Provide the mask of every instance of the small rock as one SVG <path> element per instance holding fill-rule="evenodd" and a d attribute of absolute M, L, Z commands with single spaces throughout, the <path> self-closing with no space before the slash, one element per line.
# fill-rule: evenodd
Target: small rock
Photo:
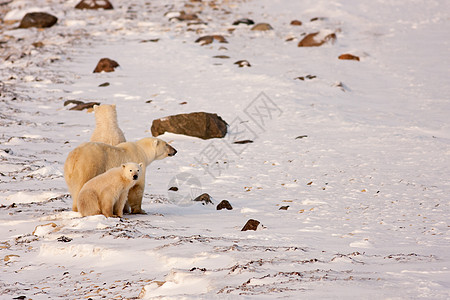
<path fill-rule="evenodd" d="M 197 137 L 204 139 L 217 138 L 223 138 L 227 132 L 227 124 L 221 117 L 216 114 L 201 112 L 193 112 L 195 113 L 173 115 L 159 119 L 153 120 L 151 128 L 152 135 L 156 137 L 157 136 L 167 132 Z"/>
<path fill-rule="evenodd" d="M 255 25 L 251 28 L 251 30 L 256 31 L 264 31 L 273 30 L 272 26 L 270 24 L 266 23 L 259 23 Z"/>
<path fill-rule="evenodd" d="M 241 60 L 237 61 L 233 64 L 237 64 L 240 67 L 251 67 L 251 64 L 246 60 Z"/>
<path fill-rule="evenodd" d="M 221 35 L 209 35 L 198 38 L 195 42 L 196 43 L 200 43 L 201 46 L 210 44 L 215 40 L 221 43 L 228 43 L 228 41 Z"/>
<path fill-rule="evenodd" d="M 231 24 L 236 26 L 240 24 L 251 25 L 255 24 L 256 23 L 252 20 L 247 18 L 242 18 L 238 20 L 237 20 Z"/>
<path fill-rule="evenodd" d="M 114 69 L 120 65 L 115 61 L 108 58 L 102 58 L 98 63 L 95 69 L 94 69 L 93 73 L 110 72 L 114 72 Z"/>
<path fill-rule="evenodd" d="M 290 25 L 297 26 L 301 26 L 302 24 L 302 22 L 298 20 L 295 20 L 291 21 Z"/>
<path fill-rule="evenodd" d="M 77 105 L 85 103 L 83 101 L 75 100 L 67 100 L 64 102 L 64 106 L 71 105 L 69 104 L 73 104 Z"/>
<path fill-rule="evenodd" d="M 170 20 L 175 19 L 181 21 L 195 21 L 199 20 L 198 16 L 194 13 L 187 13 L 184 11 L 180 11 L 178 15 L 179 16 L 172 17 L 168 19 Z"/>
<path fill-rule="evenodd" d="M 42 48 L 44 45 L 44 43 L 39 41 L 39 42 L 32 43 L 32 45 L 36 48 Z"/>
<path fill-rule="evenodd" d="M 313 17 L 315 18 L 311 18 L 310 21 L 310 22 L 319 21 L 323 21 L 327 19 L 324 17 Z"/>
<path fill-rule="evenodd" d="M 101 84 L 100 83 L 99 87 L 106 87 L 110 85 L 110 83 L 108 82 L 106 82 Z"/>
<path fill-rule="evenodd" d="M 27 13 L 22 19 L 18 28 L 28 28 L 32 27 L 41 28 L 47 28 L 52 26 L 57 23 L 58 18 L 50 14 L 43 12 L 33 12 L 31 13 Z"/>
<path fill-rule="evenodd" d="M 68 242 L 72 241 L 72 238 L 70 238 L 65 236 L 61 236 L 59 237 L 58 237 L 57 241 L 62 242 Z"/>
<path fill-rule="evenodd" d="M 337 34 L 333 33 L 327 35 L 321 39 L 317 39 L 317 34 L 318 36 L 319 32 L 315 32 L 307 35 L 299 42 L 298 47 L 317 47 L 322 45 L 328 42 L 334 43 L 336 39 L 336 35 Z"/>
<path fill-rule="evenodd" d="M 307 135 L 301 135 L 299 136 L 298 136 L 294 139 L 300 139 L 308 137 Z"/>
<path fill-rule="evenodd" d="M 360 58 L 357 56 L 350 54 L 343 54 L 339 56 L 338 59 L 345 60 L 353 60 L 360 61 Z"/>
<path fill-rule="evenodd" d="M 233 209 L 231 205 L 228 200 L 223 200 L 217 205 L 216 209 L 219 210 L 225 209 L 230 210 L 232 210 Z"/>
<path fill-rule="evenodd" d="M 178 187 L 172 186 L 174 187 L 171 187 L 167 190 L 174 191 L 178 191 Z"/>
<path fill-rule="evenodd" d="M 331 86 L 336 87 L 337 87 L 341 89 L 342 91 L 347 92 L 345 91 L 350 91 L 350 88 L 343 83 L 341 82 L 337 82 L 335 83 Z"/>
<path fill-rule="evenodd" d="M 69 109 L 70 110 L 75 110 L 80 111 L 86 109 L 94 109 L 92 108 L 96 105 L 100 105 L 100 102 L 92 102 L 84 103 L 82 102 Z"/>
<path fill-rule="evenodd" d="M 140 43 L 145 43 L 150 42 L 155 43 L 159 41 L 160 39 L 158 38 L 153 39 L 141 40 Z"/>
<path fill-rule="evenodd" d="M 111 3 L 107 0 L 82 0 L 74 7 L 77 9 L 90 9 L 94 10 L 99 9 L 104 9 L 106 10 L 113 9 L 113 7 Z"/>
<path fill-rule="evenodd" d="M 215 55 L 217 56 L 213 56 L 213 58 L 225 59 L 229 59 L 230 57 L 226 55 Z"/>
<path fill-rule="evenodd" d="M 258 221 L 253 219 L 249 219 L 242 229 L 241 230 L 241 231 L 245 231 L 252 230 L 256 231 L 258 226 L 261 223 Z"/>
<path fill-rule="evenodd" d="M 233 144 L 244 144 L 253 143 L 253 141 L 251 140 L 240 140 L 238 141 L 234 141 Z"/>
<path fill-rule="evenodd" d="M 318 76 L 312 75 L 308 75 L 304 76 L 300 76 L 293 79 L 296 79 L 304 81 L 305 79 L 309 79 L 310 80 L 315 78 Z"/>
<path fill-rule="evenodd" d="M 203 205 L 209 204 L 213 204 L 213 203 L 210 198 L 209 194 L 205 193 L 202 194 L 194 199 L 193 201 L 198 202 L 202 202 Z"/>
<path fill-rule="evenodd" d="M 282 206 L 278 209 L 281 210 L 288 210 L 289 206 Z"/>

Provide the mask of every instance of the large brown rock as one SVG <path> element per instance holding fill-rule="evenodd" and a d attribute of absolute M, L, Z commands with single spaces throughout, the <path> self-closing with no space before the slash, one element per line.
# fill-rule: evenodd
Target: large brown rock
<path fill-rule="evenodd" d="M 27 13 L 22 19 L 20 24 L 18 28 L 28 28 L 32 27 L 41 28 L 47 28 L 52 26 L 57 23 L 58 18 L 50 14 L 43 12 L 33 12 L 31 13 Z"/>
<path fill-rule="evenodd" d="M 336 34 L 334 33 L 328 34 L 322 38 L 318 38 L 319 32 L 315 32 L 307 35 L 299 42 L 298 47 L 317 47 L 322 45 L 328 42 L 334 43 L 336 39 Z"/>
<path fill-rule="evenodd" d="M 157 119 L 152 122 L 151 131 L 153 136 L 158 136 L 166 132 L 180 134 L 197 137 L 204 139 L 217 138 L 223 138 L 227 132 L 227 124 L 219 115 L 203 112 L 194 112 L 194 113 L 174 115 L 159 119 Z"/>
<path fill-rule="evenodd" d="M 113 7 L 111 3 L 107 0 L 82 0 L 74 7 L 77 9 L 105 9 L 105 10 L 109 9 L 113 9 Z"/>
<path fill-rule="evenodd" d="M 104 58 L 100 59 L 96 67 L 93 72 L 95 73 L 108 72 L 114 72 L 115 68 L 119 66 L 119 64 L 115 61 L 108 58 Z"/>

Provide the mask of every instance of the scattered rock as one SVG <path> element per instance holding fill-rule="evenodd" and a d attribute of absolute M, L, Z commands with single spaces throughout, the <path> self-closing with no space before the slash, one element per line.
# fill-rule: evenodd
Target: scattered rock
<path fill-rule="evenodd" d="M 251 64 L 246 60 L 241 60 L 237 61 L 233 64 L 237 64 L 240 67 L 251 67 Z"/>
<path fill-rule="evenodd" d="M 200 20 L 196 14 L 194 13 L 187 13 L 184 11 L 180 11 L 177 16 L 169 17 L 169 20 L 175 19 L 179 21 L 195 21 Z M 169 14 L 170 16 L 170 13 Z"/>
<path fill-rule="evenodd" d="M 229 59 L 230 57 L 226 55 L 215 55 L 217 56 L 213 56 L 213 58 L 225 59 Z"/>
<path fill-rule="evenodd" d="M 36 48 L 42 48 L 44 45 L 44 43 L 39 41 L 40 42 L 35 42 L 31 44 Z"/>
<path fill-rule="evenodd" d="M 75 110 L 80 111 L 86 109 L 93 109 L 93 106 L 96 105 L 100 105 L 100 102 L 91 102 L 85 103 L 81 101 L 75 100 L 67 100 L 69 101 L 65 101 L 64 106 L 71 104 L 75 104 L 76 105 L 68 110 Z"/>
<path fill-rule="evenodd" d="M 172 191 L 178 191 L 178 187 L 172 186 L 174 187 L 171 187 L 167 190 Z"/>
<path fill-rule="evenodd" d="M 180 102 L 179 105 L 185 105 L 189 102 L 184 101 L 182 102 Z"/>
<path fill-rule="evenodd" d="M 236 26 L 240 24 L 251 25 L 255 24 L 256 23 L 252 20 L 247 18 L 242 18 L 238 20 L 237 20 L 231 24 Z"/>
<path fill-rule="evenodd" d="M 345 91 L 350 91 L 350 88 L 341 82 L 337 82 L 335 83 L 331 86 L 336 87 L 337 87 L 341 89 L 342 91 L 347 92 Z"/>
<path fill-rule="evenodd" d="M 315 78 L 318 76 L 312 75 L 308 75 L 304 76 L 300 76 L 293 79 L 295 80 L 296 79 L 304 81 L 305 79 L 309 79 L 310 80 Z"/>
<path fill-rule="evenodd" d="M 338 58 L 342 60 L 353 60 L 360 61 L 360 58 L 357 56 L 350 54 L 343 54 L 338 57 Z"/>
<path fill-rule="evenodd" d="M 61 236 L 59 237 L 58 237 L 57 241 L 62 242 L 68 242 L 72 241 L 72 238 L 70 238 L 65 236 Z"/>
<path fill-rule="evenodd" d="M 278 209 L 281 210 L 288 210 L 289 206 L 282 206 Z"/>
<path fill-rule="evenodd" d="M 194 199 L 193 201 L 198 202 L 202 202 L 203 205 L 209 204 L 213 204 L 213 203 L 210 198 L 210 195 L 206 193 L 204 193 Z"/>
<path fill-rule="evenodd" d="M 300 139 L 308 137 L 307 135 L 301 135 L 299 136 L 298 136 L 294 139 Z"/>
<path fill-rule="evenodd" d="M 31 13 L 27 13 L 22 19 L 18 28 L 28 28 L 32 27 L 41 28 L 47 28 L 52 26 L 57 23 L 58 18 L 50 14 L 43 12 L 33 12 Z"/>
<path fill-rule="evenodd" d="M 150 42 L 155 43 L 159 41 L 160 39 L 158 38 L 154 38 L 156 39 L 151 39 L 141 40 L 140 43 L 145 43 Z"/>
<path fill-rule="evenodd" d="M 336 39 L 337 38 L 335 33 L 332 33 L 327 35 L 322 38 L 318 39 L 319 32 L 315 32 L 307 35 L 299 42 L 298 47 L 317 47 L 322 45 L 328 42 L 334 43 Z"/>
<path fill-rule="evenodd" d="M 241 230 L 241 231 L 245 231 L 252 230 L 256 231 L 258 226 L 260 223 L 260 222 L 254 219 L 249 219 L 242 229 Z"/>
<path fill-rule="evenodd" d="M 197 137 L 204 139 L 217 138 L 223 138 L 227 132 L 227 124 L 221 117 L 216 114 L 201 112 L 194 112 L 194 113 L 174 115 L 159 119 L 157 119 L 152 122 L 151 131 L 153 136 L 158 136 L 166 132 L 180 134 Z"/>
<path fill-rule="evenodd" d="M 74 7 L 77 9 L 94 9 L 92 10 L 100 9 L 104 9 L 106 10 L 113 9 L 113 7 L 111 3 L 107 0 L 82 0 Z"/>
<path fill-rule="evenodd" d="M 3 260 L 6 262 L 11 260 L 12 258 L 21 257 L 18 255 L 13 254 L 9 255 L 6 255 Z"/>
<path fill-rule="evenodd" d="M 251 30 L 256 31 L 264 31 L 273 30 L 272 26 L 270 24 L 266 23 L 259 23 L 255 25 L 251 28 Z"/>
<path fill-rule="evenodd" d="M 108 82 L 106 82 L 101 84 L 100 83 L 99 87 L 106 87 L 110 85 L 110 83 Z"/>
<path fill-rule="evenodd" d="M 295 20 L 291 21 L 290 25 L 297 26 L 301 26 L 302 24 L 302 22 L 298 20 Z"/>
<path fill-rule="evenodd" d="M 238 141 L 234 141 L 233 144 L 244 144 L 253 143 L 253 141 L 251 140 L 240 140 Z"/>
<path fill-rule="evenodd" d="M 217 205 L 216 209 L 219 210 L 225 209 L 230 210 L 232 210 L 233 209 L 231 205 L 228 200 L 223 200 Z"/>
<path fill-rule="evenodd" d="M 115 61 L 108 58 L 102 58 L 98 63 L 95 69 L 94 69 L 93 73 L 110 72 L 114 72 L 114 69 L 120 65 Z"/>
<path fill-rule="evenodd" d="M 196 43 L 200 43 L 201 46 L 210 44 L 215 40 L 221 43 L 228 43 L 228 41 L 221 35 L 209 35 L 198 38 L 195 42 Z"/>
<path fill-rule="evenodd" d="M 324 17 L 313 17 L 315 18 L 311 18 L 310 21 L 310 22 L 319 21 L 323 21 L 327 19 Z"/>

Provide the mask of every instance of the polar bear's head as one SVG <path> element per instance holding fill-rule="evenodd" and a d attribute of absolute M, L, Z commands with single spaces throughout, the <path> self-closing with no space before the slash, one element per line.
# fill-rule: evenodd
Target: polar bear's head
<path fill-rule="evenodd" d="M 132 181 L 134 181 L 138 180 L 141 174 L 143 165 L 142 163 L 138 163 L 140 164 L 129 162 L 131 163 L 128 163 L 122 164 L 122 169 L 124 173 L 125 177 Z"/>
<path fill-rule="evenodd" d="M 177 152 L 177 150 L 171 146 L 166 142 L 160 139 L 152 137 L 148 137 L 150 138 L 145 138 L 138 141 L 137 143 L 142 147 L 143 147 L 146 153 L 149 158 L 151 157 L 153 158 L 149 160 L 150 162 L 154 160 L 160 160 L 165 158 L 169 156 L 174 156 Z"/>

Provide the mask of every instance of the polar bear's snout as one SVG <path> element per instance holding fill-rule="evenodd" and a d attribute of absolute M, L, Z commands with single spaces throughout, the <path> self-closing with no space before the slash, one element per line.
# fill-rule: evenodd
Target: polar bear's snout
<path fill-rule="evenodd" d="M 138 180 L 138 175 L 136 174 L 133 175 L 133 180 Z"/>
<path fill-rule="evenodd" d="M 168 144 L 169 149 L 168 154 L 168 156 L 174 156 L 177 152 L 177 150 L 171 146 L 169 145 Z"/>

